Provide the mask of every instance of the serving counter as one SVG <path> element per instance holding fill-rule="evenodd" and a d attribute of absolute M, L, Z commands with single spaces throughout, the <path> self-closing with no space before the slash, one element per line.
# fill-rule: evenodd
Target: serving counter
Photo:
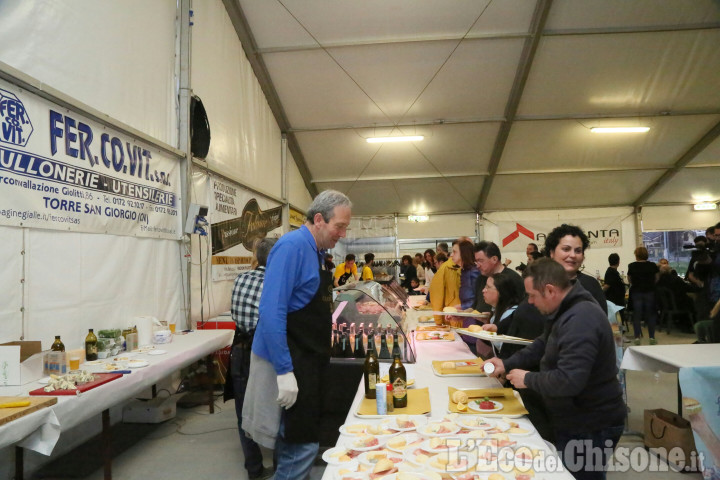
<path fill-rule="evenodd" d="M 18 479 L 22 478 L 22 448 L 28 449 L 47 455 L 51 454 L 61 433 L 102 412 L 103 430 L 104 436 L 109 428 L 109 408 L 132 398 L 176 371 L 212 354 L 212 353 L 231 344 L 234 332 L 230 330 L 207 330 L 190 332 L 184 335 L 174 335 L 172 343 L 155 346 L 167 352 L 161 355 L 139 354 L 132 359 L 145 360 L 148 365 L 142 368 L 133 368 L 130 373 L 99 387 L 75 396 L 59 396 L 56 404 L 39 410 L 0 426 L 0 448 L 17 445 Z M 29 392 L 42 386 L 36 380 L 23 385 L 0 387 L 0 396 L 27 396 Z M 109 458 L 106 458 L 106 471 L 105 478 L 110 478 Z"/>
<path fill-rule="evenodd" d="M 498 388 L 502 386 L 497 379 L 484 376 L 439 376 L 434 372 L 432 361 L 463 360 L 477 360 L 460 337 L 456 335 L 454 341 L 420 341 L 414 340 L 414 334 L 411 334 L 417 356 L 416 364 L 407 366 L 407 378 L 415 380 L 415 389 L 428 388 L 430 400 L 431 411 L 427 416 L 433 419 L 441 419 L 448 414 L 448 388 L 470 389 Z M 374 424 L 381 423 L 382 419 L 367 417 L 358 417 L 356 413 L 364 397 L 364 388 L 362 380 L 345 421 L 345 425 L 361 423 L 368 424 Z M 539 473 L 533 478 L 569 479 L 573 477 L 562 468 L 551 473 Z M 553 448 L 547 445 L 536 431 L 531 437 L 527 437 L 526 441 L 540 448 L 545 448 L 551 455 L 555 455 Z M 333 465 L 327 465 L 322 480 L 337 480 L 340 467 Z M 343 433 L 337 443 L 336 447 L 345 447 L 349 437 Z M 483 479 L 487 476 L 489 472 L 484 474 Z M 525 418 L 521 421 L 529 423 Z M 508 480 L 515 477 L 507 476 Z"/>

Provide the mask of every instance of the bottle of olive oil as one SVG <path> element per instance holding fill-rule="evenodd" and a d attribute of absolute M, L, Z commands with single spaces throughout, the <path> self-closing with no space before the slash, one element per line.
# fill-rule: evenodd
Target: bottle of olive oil
<path fill-rule="evenodd" d="M 89 333 L 86 337 L 85 341 L 86 361 L 92 361 L 98 359 L 98 353 L 97 338 L 95 334 L 93 333 L 93 329 L 89 329 Z"/>
<path fill-rule="evenodd" d="M 64 352 L 65 352 L 65 347 L 59 335 L 55 335 L 55 340 L 51 346 L 51 351 Z"/>
<path fill-rule="evenodd" d="M 393 403 L 395 408 L 403 408 L 407 406 L 407 381 L 406 370 L 401 360 L 399 353 L 394 356 L 393 363 L 389 370 L 389 378 L 392 389 Z"/>

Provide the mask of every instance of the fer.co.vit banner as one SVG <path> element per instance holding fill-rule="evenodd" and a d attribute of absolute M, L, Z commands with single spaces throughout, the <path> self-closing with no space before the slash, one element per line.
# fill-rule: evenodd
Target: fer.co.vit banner
<path fill-rule="evenodd" d="M 123 133 L 111 129 L 0 80 L 0 200 L 0 224 L 4 225 L 173 239 L 181 236 L 179 160 Z"/>

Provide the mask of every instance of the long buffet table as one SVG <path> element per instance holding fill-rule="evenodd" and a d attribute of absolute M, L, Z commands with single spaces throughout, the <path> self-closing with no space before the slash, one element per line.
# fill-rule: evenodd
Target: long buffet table
<path fill-rule="evenodd" d="M 21 417 L 0 427 L 0 448 L 17 445 L 20 464 L 17 479 L 22 477 L 22 448 L 28 449 L 47 455 L 51 454 L 61 433 L 102 412 L 104 434 L 109 427 L 109 408 L 133 398 L 174 372 L 210 355 L 216 351 L 231 344 L 234 331 L 230 330 L 206 330 L 191 332 L 185 335 L 175 335 L 171 343 L 155 346 L 168 353 L 161 355 L 138 354 L 132 360 L 146 360 L 149 366 L 133 369 L 129 374 L 81 394 L 73 396 L 59 396 L 56 404 Z M 36 380 L 24 385 L 0 387 L 0 396 L 26 396 L 29 392 L 42 386 Z M 110 478 L 109 458 L 106 458 L 105 478 Z"/>
<path fill-rule="evenodd" d="M 406 367 L 408 371 L 408 379 L 415 378 L 415 388 L 428 388 L 431 406 L 431 413 L 427 415 L 433 419 L 441 419 L 448 414 L 448 387 L 475 389 L 480 388 L 491 388 L 502 387 L 498 379 L 482 376 L 456 376 L 452 377 L 436 375 L 432 367 L 432 360 L 451 360 L 476 359 L 457 333 L 453 342 L 439 341 L 414 341 L 417 358 L 417 362 Z M 362 380 L 346 419 L 345 425 L 361 423 L 370 424 L 379 423 L 383 420 L 364 417 L 358 417 L 356 413 L 364 396 L 364 388 Z M 529 437 L 523 437 L 520 443 L 528 443 L 545 449 L 554 455 L 554 448 L 546 444 L 536 431 Z M 537 472 L 534 480 L 547 478 L 558 479 L 569 479 L 573 478 L 570 473 L 561 468 L 560 471 L 547 473 Z M 322 480 L 336 480 L 340 466 L 328 465 L 325 470 Z M 343 434 L 339 438 L 337 447 L 345 446 L 349 437 Z M 507 473 L 502 477 L 510 480 L 516 478 Z M 481 478 L 486 478 L 490 472 L 483 473 Z"/>

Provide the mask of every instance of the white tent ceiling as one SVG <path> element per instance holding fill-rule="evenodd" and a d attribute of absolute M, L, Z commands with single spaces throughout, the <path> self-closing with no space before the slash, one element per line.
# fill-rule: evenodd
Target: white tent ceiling
<path fill-rule="evenodd" d="M 310 0 L 223 0 L 235 27 L 311 193 L 332 187 L 350 195 L 356 214 L 464 212 L 604 206 L 687 204 L 703 199 L 720 201 L 720 1 L 714 0 Z M 423 142 L 398 144 L 367 144 L 365 137 L 403 134 L 425 135 Z M 647 134 L 595 134 L 590 126 L 650 126 Z"/>

